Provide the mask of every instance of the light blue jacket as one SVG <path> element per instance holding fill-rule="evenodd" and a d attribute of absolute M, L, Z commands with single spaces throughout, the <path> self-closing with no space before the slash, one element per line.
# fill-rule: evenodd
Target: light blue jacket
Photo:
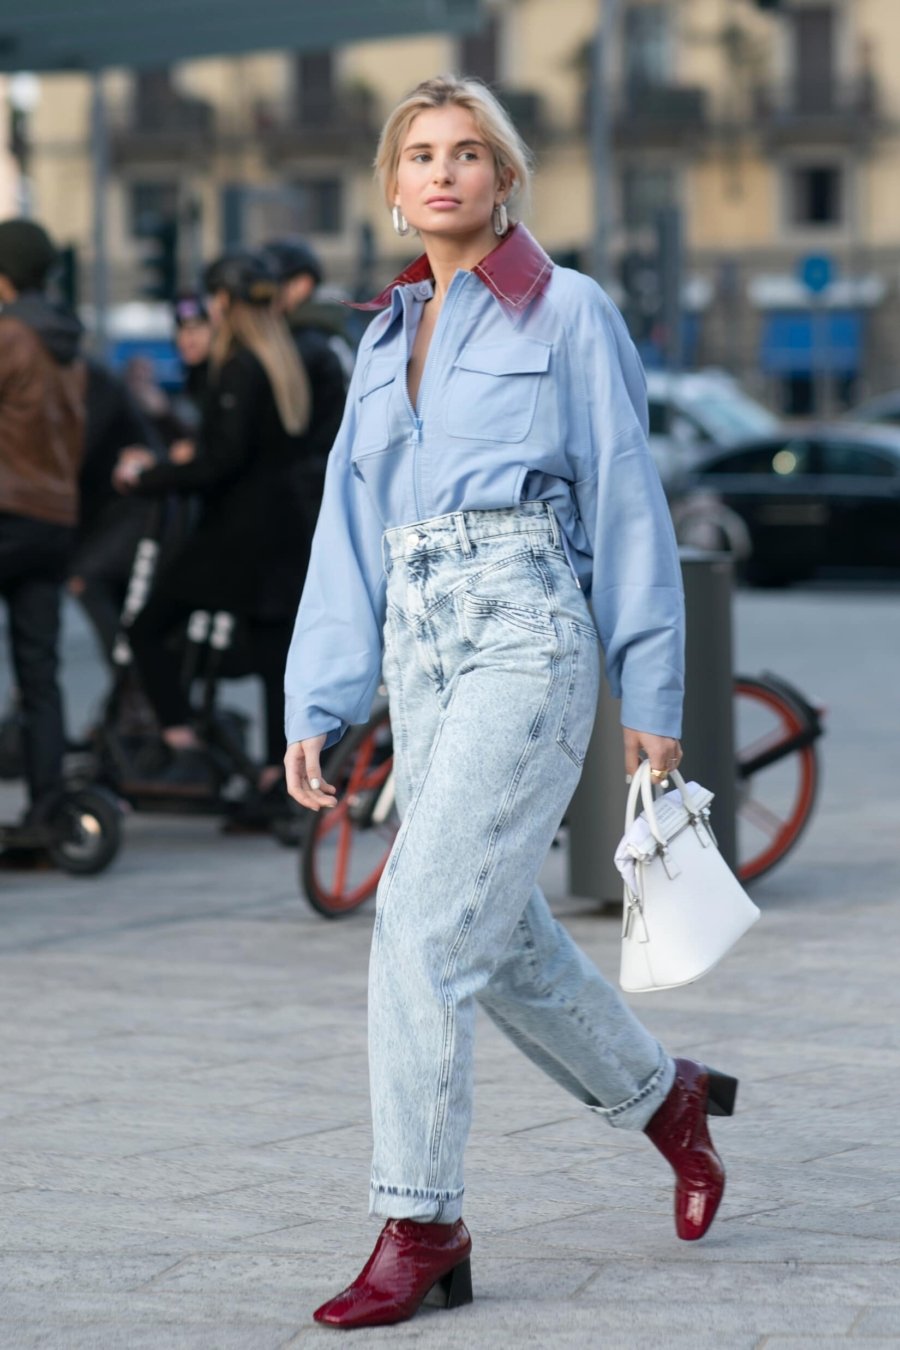
<path fill-rule="evenodd" d="M 474 271 L 457 271 L 446 294 L 429 350 L 415 411 L 408 397 L 406 369 L 424 302 L 433 292 L 426 258 L 418 259 L 371 306 L 387 306 L 365 332 L 348 395 L 344 419 L 329 459 L 324 496 L 286 670 L 286 732 L 288 744 L 324 732 L 332 744 L 350 724 L 366 721 L 380 676 L 386 583 L 380 546 L 383 530 L 459 510 L 508 508 L 524 500 L 546 500 L 555 511 L 574 573 L 589 600 L 605 653 L 607 676 L 614 695 L 622 697 L 622 724 L 649 733 L 680 736 L 683 691 L 683 602 L 679 561 L 668 508 L 647 445 L 647 411 L 644 372 L 620 314 L 596 282 L 573 270 L 556 267 L 520 224 Z"/>

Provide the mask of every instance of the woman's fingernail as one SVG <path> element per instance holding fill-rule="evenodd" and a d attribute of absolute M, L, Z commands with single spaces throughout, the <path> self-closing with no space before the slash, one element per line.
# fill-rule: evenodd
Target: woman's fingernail
<path fill-rule="evenodd" d="M 633 775 L 629 774 L 626 774 L 625 779 L 626 785 L 630 785 L 633 780 Z"/>

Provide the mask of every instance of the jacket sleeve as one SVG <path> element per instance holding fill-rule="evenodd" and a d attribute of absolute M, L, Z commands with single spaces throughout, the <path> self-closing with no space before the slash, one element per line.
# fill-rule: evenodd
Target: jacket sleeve
<path fill-rule="evenodd" d="M 8 319 L 0 325 L 0 403 L 4 403 L 15 397 L 18 388 L 27 377 L 34 360 L 33 352 L 35 340 L 30 329 L 15 318 L 11 323 Z"/>
<path fill-rule="evenodd" d="M 136 482 L 134 492 L 147 495 L 206 492 L 241 474 L 253 445 L 260 398 L 268 378 L 259 362 L 249 352 L 240 352 L 224 364 L 207 403 L 194 460 L 179 465 L 166 459 L 142 473 Z"/>
<path fill-rule="evenodd" d="M 575 425 L 581 475 L 574 485 L 577 506 L 593 552 L 590 602 L 605 653 L 607 678 L 614 696 L 621 698 L 621 724 L 641 731 L 677 738 L 681 733 L 684 674 L 684 607 L 680 563 L 669 510 L 647 442 L 646 383 L 641 363 L 620 314 L 599 288 L 594 287 L 575 308 L 569 331 L 571 363 L 579 422 Z"/>
<path fill-rule="evenodd" d="M 315 482 L 321 487 L 328 456 L 338 434 L 344 412 L 347 384 L 343 369 L 337 356 L 325 338 L 314 331 L 306 332 L 302 330 L 296 335 L 297 346 L 308 373 L 312 392 L 312 414 L 303 445 L 304 463 Z"/>
<path fill-rule="evenodd" d="M 354 473 L 351 451 L 356 430 L 356 375 L 350 385 L 343 422 L 328 460 L 323 500 L 312 544 L 311 557 L 288 656 L 285 679 L 285 729 L 288 744 L 327 732 L 327 746 L 336 742 L 350 724 L 366 721 L 380 679 L 386 588 L 381 549 L 382 525 L 363 481 Z"/>

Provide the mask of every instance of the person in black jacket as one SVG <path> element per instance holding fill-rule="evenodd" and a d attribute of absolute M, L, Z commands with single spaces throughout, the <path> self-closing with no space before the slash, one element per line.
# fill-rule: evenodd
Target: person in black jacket
<path fill-rule="evenodd" d="M 199 425 L 208 377 L 209 357 L 212 335 L 208 313 L 202 296 L 198 293 L 185 291 L 176 296 L 173 306 L 174 338 L 181 361 L 184 379 L 183 387 L 171 400 L 172 411 L 179 423 L 178 437 L 169 444 L 169 458 L 177 463 L 192 458 L 194 450 L 193 440 Z"/>
<path fill-rule="evenodd" d="M 184 463 L 155 463 L 148 451 L 130 450 L 121 457 L 113 478 L 118 490 L 153 495 L 174 491 L 200 494 L 202 502 L 201 520 L 181 551 L 169 561 L 129 634 L 143 686 L 155 710 L 172 757 L 158 778 L 142 786 L 203 794 L 211 785 L 208 762 L 191 723 L 191 706 L 180 676 L 181 659 L 169 639 L 193 609 L 227 610 L 254 628 L 253 649 L 265 683 L 267 763 L 259 786 L 265 790 L 281 780 L 283 748 L 283 670 L 294 615 L 305 575 L 313 516 L 309 500 L 308 446 L 313 429 L 311 384 L 284 322 L 272 309 L 278 281 L 270 262 L 256 253 L 234 252 L 213 263 L 205 276 L 214 331 L 207 389 L 194 459 Z"/>
<path fill-rule="evenodd" d="M 140 502 L 124 500 L 112 487 L 111 477 L 121 451 L 130 446 L 154 446 L 154 433 L 122 379 L 97 360 L 87 359 L 87 417 L 84 458 L 80 476 L 80 513 L 69 564 L 68 590 L 82 605 L 110 662 L 135 550 L 146 520 L 147 511 Z"/>
<path fill-rule="evenodd" d="M 324 274 L 320 258 L 306 241 L 298 237 L 290 236 L 269 241 L 262 251 L 274 262 L 280 284 L 275 306 L 285 317 L 302 362 L 308 372 L 313 400 L 313 408 L 307 446 L 309 485 L 320 506 L 327 458 L 341 423 L 347 389 L 355 358 L 355 351 L 348 334 L 345 308 L 338 303 L 318 301 L 316 293 Z"/>

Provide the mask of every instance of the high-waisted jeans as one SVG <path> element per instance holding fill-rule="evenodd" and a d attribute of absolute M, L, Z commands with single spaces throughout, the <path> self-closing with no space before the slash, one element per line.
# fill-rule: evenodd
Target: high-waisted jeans
<path fill-rule="evenodd" d="M 388 591 L 384 665 L 393 724 L 397 801 L 403 822 L 379 887 L 370 969 L 369 1048 L 374 1139 L 371 1213 L 451 1223 L 462 1214 L 463 1156 L 471 1121 L 476 1000 L 521 1051 L 578 1099 L 618 1127 L 641 1130 L 666 1097 L 675 1076 L 672 1062 L 553 916 L 535 881 L 578 780 L 598 702 L 599 654 L 596 628 L 567 561 L 552 512 L 543 502 L 506 510 L 455 513 L 384 533 Z"/>

